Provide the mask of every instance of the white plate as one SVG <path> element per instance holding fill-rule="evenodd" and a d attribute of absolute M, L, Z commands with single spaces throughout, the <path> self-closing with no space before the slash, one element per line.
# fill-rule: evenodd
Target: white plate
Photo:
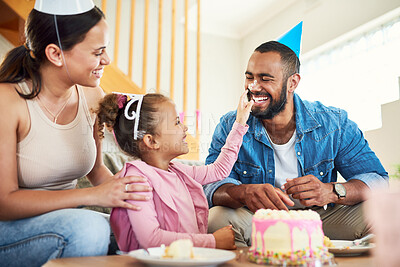
<path fill-rule="evenodd" d="M 371 243 L 365 245 L 361 245 L 357 246 L 353 245 L 352 241 L 344 240 L 331 240 L 333 247 L 329 247 L 329 252 L 334 253 L 335 256 L 352 256 L 359 255 L 368 251 L 375 247 L 375 244 Z"/>
<path fill-rule="evenodd" d="M 150 255 L 146 253 L 143 249 L 135 250 L 128 253 L 129 256 L 133 257 L 142 262 L 154 266 L 216 266 L 223 263 L 233 259 L 237 256 L 234 252 L 225 250 L 218 249 L 204 248 L 194 247 L 193 251 L 195 258 L 191 259 L 184 260 L 172 259 L 163 258 L 161 257 L 164 252 L 164 248 L 158 247 L 148 249 Z"/>

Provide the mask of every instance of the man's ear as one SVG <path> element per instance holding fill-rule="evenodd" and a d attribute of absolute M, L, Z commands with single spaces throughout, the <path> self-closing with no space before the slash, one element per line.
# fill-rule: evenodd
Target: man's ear
<path fill-rule="evenodd" d="M 151 149 L 158 149 L 160 147 L 158 141 L 150 134 L 145 134 L 143 138 L 143 141 L 146 147 L 146 148 Z"/>
<path fill-rule="evenodd" d="M 48 44 L 45 50 L 45 54 L 49 62 L 59 67 L 61 67 L 63 64 L 62 52 L 60 48 L 57 45 L 53 44 Z"/>
<path fill-rule="evenodd" d="M 293 93 L 297 87 L 299 83 L 301 78 L 299 74 L 297 73 L 295 73 L 288 78 L 287 83 L 287 88 L 288 92 Z"/>

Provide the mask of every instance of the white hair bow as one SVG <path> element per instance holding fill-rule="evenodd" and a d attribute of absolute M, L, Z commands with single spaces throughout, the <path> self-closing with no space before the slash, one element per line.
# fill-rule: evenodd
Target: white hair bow
<path fill-rule="evenodd" d="M 138 130 L 140 115 L 141 106 L 142 104 L 144 95 L 136 94 L 123 93 L 117 92 L 113 92 L 114 94 L 123 95 L 129 97 L 129 101 L 128 99 L 124 111 L 124 115 L 126 119 L 131 120 L 135 120 L 134 125 L 134 129 L 133 136 L 135 140 L 137 140 L 138 134 Z M 138 103 L 135 111 L 128 112 L 132 104 L 136 102 L 137 101 Z"/>

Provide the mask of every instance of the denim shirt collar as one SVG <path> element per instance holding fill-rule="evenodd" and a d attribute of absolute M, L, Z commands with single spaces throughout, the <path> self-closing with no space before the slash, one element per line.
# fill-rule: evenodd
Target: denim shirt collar
<path fill-rule="evenodd" d="M 296 128 L 297 134 L 300 140 L 301 140 L 304 134 L 305 133 L 309 132 L 319 127 L 321 127 L 321 125 L 306 106 L 299 96 L 296 94 L 294 94 L 294 103 L 296 115 Z"/>
<path fill-rule="evenodd" d="M 255 118 L 257 117 L 252 117 L 253 119 L 253 123 L 252 127 L 254 130 L 254 139 L 255 139 L 267 146 L 271 148 L 273 148 L 272 147 L 268 138 L 266 134 L 266 131 L 263 124 L 262 123 L 261 119 Z"/>
<path fill-rule="evenodd" d="M 299 96 L 296 94 L 294 94 L 294 103 L 296 115 L 296 128 L 298 140 L 300 142 L 304 134 L 313 130 L 321 126 L 321 125 L 306 106 Z M 260 142 L 261 142 L 271 148 L 270 142 L 267 136 L 266 137 L 266 132 L 261 120 L 257 118 L 253 117 L 253 124 L 254 134 L 254 138 Z"/>

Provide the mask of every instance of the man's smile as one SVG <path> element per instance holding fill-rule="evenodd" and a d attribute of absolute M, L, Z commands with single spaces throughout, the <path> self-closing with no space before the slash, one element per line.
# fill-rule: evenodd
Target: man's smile
<path fill-rule="evenodd" d="M 270 99 L 270 95 L 268 94 L 255 93 L 251 92 L 248 88 L 248 100 L 253 99 L 255 104 L 261 104 L 269 100 Z"/>

